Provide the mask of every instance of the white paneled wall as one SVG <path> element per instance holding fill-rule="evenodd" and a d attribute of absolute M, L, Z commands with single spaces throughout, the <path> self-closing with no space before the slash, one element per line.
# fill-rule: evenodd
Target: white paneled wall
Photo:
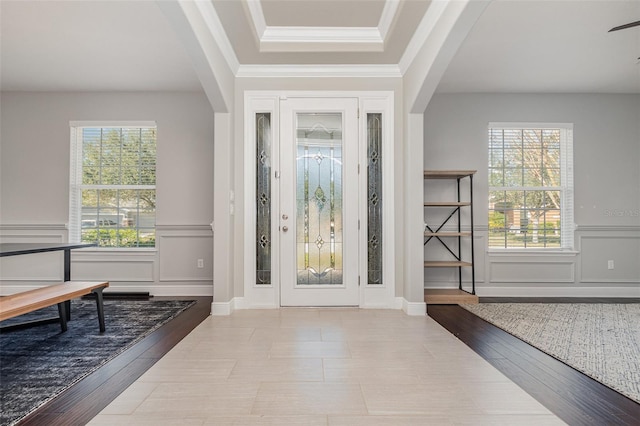
<path fill-rule="evenodd" d="M 85 280 L 90 281 L 105 280 L 110 282 L 110 291 L 144 291 L 156 295 L 198 295 L 207 296 L 212 294 L 213 271 L 212 266 L 213 234 L 209 225 L 195 226 L 181 226 L 159 227 L 157 231 L 157 247 L 153 249 L 129 250 L 112 249 L 100 250 L 91 248 L 71 251 L 71 264 L 72 280 Z M 63 251 L 6 257 L 0 258 L 0 294 L 5 295 L 63 280 Z M 14 225 L 0 227 L 1 242 L 43 242 L 52 243 L 66 241 L 66 229 L 62 226 L 44 226 Z M 198 267 L 198 259 L 202 259 L 202 268 Z"/>

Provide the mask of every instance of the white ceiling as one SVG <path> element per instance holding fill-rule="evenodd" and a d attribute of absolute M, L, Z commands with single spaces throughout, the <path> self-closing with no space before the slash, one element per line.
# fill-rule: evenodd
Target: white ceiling
<path fill-rule="evenodd" d="M 151 90 L 202 90 L 187 55 L 156 2 L 147 0 L 113 1 L 92 0 L 76 1 L 0 0 L 0 82 L 2 90 L 61 91 L 120 90 L 124 91 Z M 477 23 L 446 71 L 437 91 L 444 92 L 585 92 L 640 93 L 640 27 L 607 34 L 611 27 L 640 19 L 640 0 L 563 1 L 559 0 L 494 0 Z M 254 6 L 239 0 L 212 0 L 239 64 L 266 66 L 280 64 L 398 64 L 411 37 L 431 3 L 426 0 L 322 0 L 260 0 L 263 23 L 256 21 Z M 319 40 L 315 38 L 337 35 L 344 38 Z M 293 33 L 294 41 L 282 41 Z"/>
<path fill-rule="evenodd" d="M 26 0 L 16 1 L 0 0 L 1 70 L 0 79 L 2 90 L 53 91 L 94 91 L 201 90 L 201 86 L 185 51 L 178 41 L 164 15 L 153 1 L 38 1 Z"/>
<path fill-rule="evenodd" d="M 518 1 L 494 0 L 474 27 L 449 66 L 439 86 L 439 92 L 524 92 L 543 93 L 584 92 L 607 93 L 640 93 L 640 27 L 609 33 L 609 29 L 621 24 L 640 20 L 640 0 L 582 1 Z"/>

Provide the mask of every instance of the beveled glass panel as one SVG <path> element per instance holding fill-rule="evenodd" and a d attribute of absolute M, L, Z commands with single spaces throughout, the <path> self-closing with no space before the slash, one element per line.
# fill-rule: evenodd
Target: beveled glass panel
<path fill-rule="evenodd" d="M 369 113 L 367 116 L 367 150 L 368 154 L 367 179 L 368 232 L 367 237 L 368 261 L 368 284 L 374 284 L 379 285 L 383 284 L 383 251 L 382 246 L 383 242 L 382 201 L 383 203 L 382 190 L 382 113 Z"/>
<path fill-rule="evenodd" d="M 342 244 L 343 240 L 342 217 L 342 154 L 343 150 L 342 129 L 342 113 L 297 113 L 296 118 L 296 143 L 297 149 L 296 172 L 296 215 L 297 285 L 342 285 Z"/>
<path fill-rule="evenodd" d="M 271 173 L 271 163 L 270 159 L 271 151 L 271 113 L 257 113 L 256 118 L 256 209 L 257 213 L 256 240 L 256 283 L 259 285 L 267 285 L 271 284 Z"/>

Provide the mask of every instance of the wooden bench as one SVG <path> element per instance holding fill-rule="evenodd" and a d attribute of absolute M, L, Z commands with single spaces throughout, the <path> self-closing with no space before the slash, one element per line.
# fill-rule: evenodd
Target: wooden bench
<path fill-rule="evenodd" d="M 69 315 L 68 309 L 65 305 L 72 299 L 92 293 L 96 295 L 96 301 L 98 313 L 100 332 L 105 332 L 105 327 L 102 290 L 110 285 L 108 282 L 90 282 L 68 281 L 63 283 L 51 285 L 36 289 L 18 293 L 0 298 L 0 321 L 15 317 L 30 312 L 57 304 L 62 332 L 67 331 L 67 322 Z"/>

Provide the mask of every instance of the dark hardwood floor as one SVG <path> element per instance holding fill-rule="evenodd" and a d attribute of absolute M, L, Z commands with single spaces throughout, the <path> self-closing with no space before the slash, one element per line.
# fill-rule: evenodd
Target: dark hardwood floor
<path fill-rule="evenodd" d="M 527 344 L 456 305 L 428 305 L 428 314 L 518 385 L 567 423 L 571 425 L 640 425 L 640 405 Z M 68 390 L 21 421 L 18 425 L 84 425 L 96 415 L 210 314 L 212 297 L 189 297 L 183 299 L 195 299 L 198 303 Z M 613 303 L 640 302 L 640 299 L 545 299 L 483 298 L 480 302 L 502 302 Z"/>
<path fill-rule="evenodd" d="M 429 305 L 427 309 L 428 315 L 448 330 L 519 386 L 569 425 L 640 425 L 640 405 L 537 349 L 498 328 L 456 305 Z M 640 303 L 640 299 L 564 298 L 481 298 L 480 302 L 530 302 L 553 303 Z"/>
<path fill-rule="evenodd" d="M 106 364 L 19 422 L 18 425 L 50 426 L 59 425 L 83 425 L 87 423 L 189 333 L 210 314 L 212 297 L 186 297 L 182 298 L 154 297 L 155 300 L 170 299 L 196 300 L 197 303 L 123 353 Z"/>

